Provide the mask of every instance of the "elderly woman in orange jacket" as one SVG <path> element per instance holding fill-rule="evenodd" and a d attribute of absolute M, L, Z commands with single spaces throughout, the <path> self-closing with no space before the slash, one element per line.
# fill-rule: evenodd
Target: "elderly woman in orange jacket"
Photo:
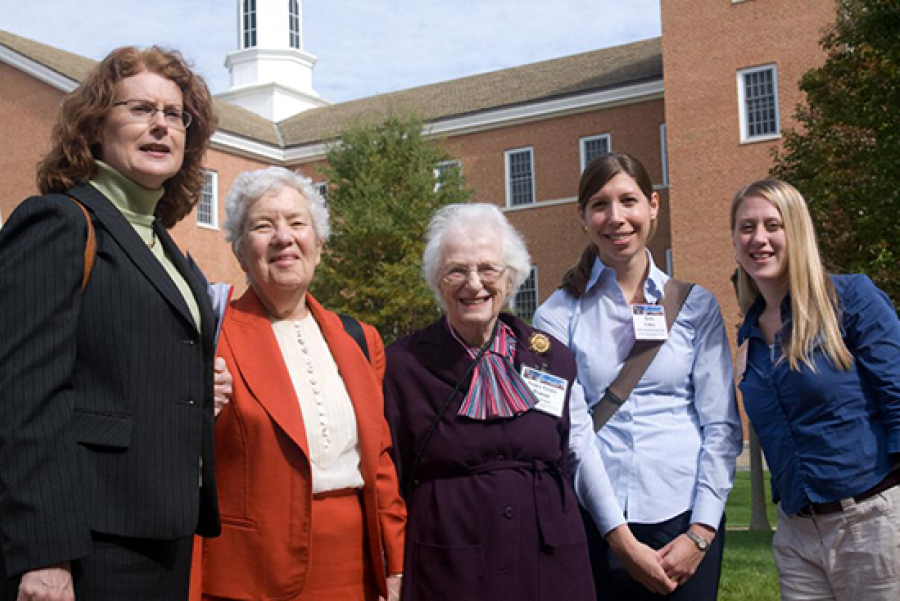
<path fill-rule="evenodd" d="M 202 594 L 204 599 L 354 600 L 399 599 L 406 508 L 399 495 L 395 468 L 389 454 L 390 436 L 383 414 L 381 382 L 385 367 L 384 347 L 375 329 L 364 324 L 359 342 L 346 332 L 340 317 L 324 308 L 307 292 L 329 232 L 327 207 L 307 179 L 282 168 L 271 168 L 239 175 L 227 199 L 227 236 L 251 286 L 244 295 L 232 303 L 224 320 L 219 349 L 234 377 L 234 397 L 218 418 L 216 429 L 216 473 L 219 483 L 223 535 L 204 542 L 202 553 Z"/>

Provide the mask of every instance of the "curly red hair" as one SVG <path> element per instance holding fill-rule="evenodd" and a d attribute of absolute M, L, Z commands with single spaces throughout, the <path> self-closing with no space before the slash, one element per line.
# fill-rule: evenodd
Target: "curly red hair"
<path fill-rule="evenodd" d="M 202 161 L 217 123 L 209 90 L 203 78 L 193 72 L 179 52 L 153 46 L 144 50 L 131 46 L 115 49 L 91 71 L 78 88 L 64 98 L 52 136 L 53 147 L 39 164 L 37 172 L 37 183 L 41 193 L 63 192 L 90 179 L 94 172 L 99 150 L 95 141 L 95 135 L 116 99 L 117 85 L 124 79 L 146 71 L 168 78 L 179 87 L 183 95 L 184 109 L 194 118 L 186 133 L 184 159 L 181 169 L 164 184 L 165 192 L 157 206 L 156 215 L 165 227 L 170 228 L 188 214 L 200 199 L 204 182 Z"/>

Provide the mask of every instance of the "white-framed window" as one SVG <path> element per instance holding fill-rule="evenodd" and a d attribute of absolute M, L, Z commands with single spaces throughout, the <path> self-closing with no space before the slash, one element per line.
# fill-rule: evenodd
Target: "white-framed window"
<path fill-rule="evenodd" d="M 533 162 L 533 149 L 529 147 L 505 151 L 505 170 L 507 205 L 511 207 L 535 203 L 534 187 L 535 189 Z"/>
<path fill-rule="evenodd" d="M 443 161 L 436 164 L 433 171 L 434 175 L 434 191 L 437 192 L 442 187 L 443 183 L 454 171 L 458 174 L 461 172 L 461 162 L 458 160 L 450 160 L 446 161 Z"/>
<path fill-rule="evenodd" d="M 582 173 L 590 162 L 599 155 L 611 152 L 611 138 L 610 134 L 601 134 L 580 138 L 580 164 Z"/>
<path fill-rule="evenodd" d="M 738 71 L 738 89 L 741 142 L 777 138 L 780 134 L 780 126 L 778 106 L 778 95 L 777 70 L 775 65 L 763 66 L 744 69 Z"/>
<path fill-rule="evenodd" d="M 298 0 L 288 0 L 289 20 L 289 43 L 291 48 L 300 49 L 300 29 L 299 8 L 299 4 Z"/>
<path fill-rule="evenodd" d="M 200 201 L 197 206 L 197 222 L 199 226 L 215 229 L 218 229 L 218 176 L 217 172 L 209 170 L 204 170 L 204 184 Z"/>
<path fill-rule="evenodd" d="M 257 23 L 256 0 L 242 0 L 241 6 L 242 8 L 242 48 L 249 48 L 256 47 L 257 43 Z"/>
<path fill-rule="evenodd" d="M 537 308 L 538 304 L 537 266 L 532 266 L 528 277 L 519 289 L 512 303 L 512 308 L 515 314 L 520 318 L 530 323 Z"/>
<path fill-rule="evenodd" d="M 316 191 L 324 200 L 327 205 L 329 198 L 329 185 L 327 181 L 317 182 L 313 183 L 313 186 Z"/>
<path fill-rule="evenodd" d="M 665 123 L 661 123 L 659 127 L 660 147 L 662 187 L 668 187 L 669 183 L 668 163 L 667 142 L 667 131 Z"/>

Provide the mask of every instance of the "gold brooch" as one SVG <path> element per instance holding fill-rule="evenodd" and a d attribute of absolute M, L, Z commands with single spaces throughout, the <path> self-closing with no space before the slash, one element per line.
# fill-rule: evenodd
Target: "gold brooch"
<path fill-rule="evenodd" d="M 540 354 L 545 354 L 550 348 L 550 340 L 544 333 L 534 332 L 529 339 L 529 347 L 531 351 Z"/>

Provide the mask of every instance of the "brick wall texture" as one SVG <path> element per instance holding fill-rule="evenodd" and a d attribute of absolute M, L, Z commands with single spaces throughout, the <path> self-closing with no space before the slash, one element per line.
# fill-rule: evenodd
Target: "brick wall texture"
<path fill-rule="evenodd" d="M 662 11 L 665 105 L 669 146 L 672 241 L 675 275 L 698 282 L 714 292 L 722 304 L 727 324 L 736 325 L 738 313 L 729 278 L 735 267 L 729 228 L 729 210 L 732 197 L 741 186 L 767 176 L 772 164 L 772 151 L 780 146 L 780 140 L 742 144 L 740 140 L 737 75 L 739 69 L 774 64 L 777 68 L 779 107 L 782 130 L 794 127 L 793 110 L 803 99 L 797 86 L 803 73 L 825 61 L 818 42 L 827 26 L 833 21 L 836 8 L 835 0 L 747 0 L 735 3 L 728 0 L 663 0 Z"/>

